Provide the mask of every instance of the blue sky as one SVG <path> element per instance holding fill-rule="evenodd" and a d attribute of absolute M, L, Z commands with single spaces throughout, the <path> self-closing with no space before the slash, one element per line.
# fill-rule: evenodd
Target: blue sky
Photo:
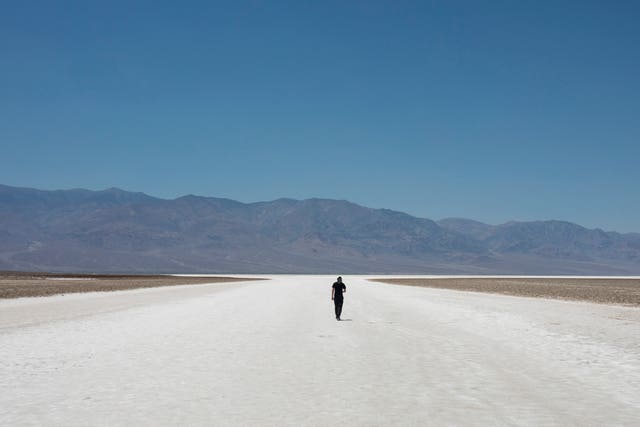
<path fill-rule="evenodd" d="M 46 189 L 115 187 L 170 198 L 190 193 L 249 201 L 318 197 L 346 199 L 369 206 L 390 208 L 433 219 L 454 216 L 499 223 L 510 220 L 561 219 L 610 230 L 640 231 L 640 78 L 640 7 L 637 2 L 543 1 L 472 1 L 174 2 L 15 2 L 3 2 L 0 24 L 0 183 Z"/>

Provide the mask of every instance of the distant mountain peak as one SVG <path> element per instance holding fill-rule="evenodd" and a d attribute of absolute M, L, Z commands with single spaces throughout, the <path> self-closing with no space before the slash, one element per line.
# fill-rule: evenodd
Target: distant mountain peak
<path fill-rule="evenodd" d="M 98 191 L 80 189 L 50 191 L 0 186 L 0 269 L 70 271 L 153 272 L 251 272 L 262 273 L 291 272 L 332 273 L 336 271 L 358 273 L 366 272 L 528 274 L 640 274 L 640 233 L 623 234 L 589 229 L 569 222 L 556 220 L 517 222 L 493 225 L 462 218 L 446 218 L 436 222 L 388 209 L 372 209 L 348 201 L 319 198 L 300 200 L 283 198 L 267 202 L 244 203 L 228 199 L 188 195 L 168 200 L 114 188 Z"/>

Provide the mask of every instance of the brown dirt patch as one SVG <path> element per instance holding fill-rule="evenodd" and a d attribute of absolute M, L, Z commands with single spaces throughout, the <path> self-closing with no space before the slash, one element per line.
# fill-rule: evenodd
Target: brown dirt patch
<path fill-rule="evenodd" d="M 256 278 L 242 278 L 218 276 L 214 277 L 183 277 L 160 275 L 106 275 L 41 273 L 19 272 L 0 272 L 0 299 L 25 297 L 48 296 L 60 294 L 90 292 L 100 292 L 169 286 L 204 284 L 227 282 L 236 282 L 254 280 L 265 280 Z"/>
<path fill-rule="evenodd" d="M 392 284 L 427 287 L 477 292 L 496 293 L 517 296 L 574 300 L 610 304 L 640 306 L 640 279 L 606 278 L 601 279 L 583 278 L 390 278 L 388 279 L 369 279 L 372 281 Z"/>

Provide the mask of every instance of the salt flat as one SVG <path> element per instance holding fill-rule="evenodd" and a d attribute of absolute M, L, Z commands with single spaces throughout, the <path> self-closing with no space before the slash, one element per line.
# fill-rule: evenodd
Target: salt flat
<path fill-rule="evenodd" d="M 638 425 L 640 421 L 640 308 L 519 297 L 371 283 L 363 277 L 344 277 L 347 287 L 342 323 L 335 320 L 329 291 L 334 276 L 273 276 L 267 281 L 172 287 L 0 301 L 0 425 L 366 425 Z"/>

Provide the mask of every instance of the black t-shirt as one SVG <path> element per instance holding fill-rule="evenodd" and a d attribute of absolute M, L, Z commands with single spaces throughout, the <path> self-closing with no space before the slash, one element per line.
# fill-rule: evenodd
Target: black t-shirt
<path fill-rule="evenodd" d="M 335 282 L 332 286 L 334 290 L 334 299 L 343 299 L 343 292 L 346 291 L 346 287 L 345 283 Z"/>

